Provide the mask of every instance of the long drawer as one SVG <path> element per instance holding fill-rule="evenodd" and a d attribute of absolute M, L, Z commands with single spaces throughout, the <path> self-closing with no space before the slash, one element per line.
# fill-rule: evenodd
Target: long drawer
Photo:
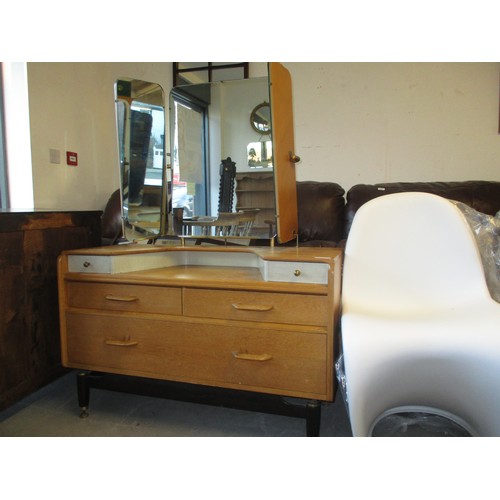
<path fill-rule="evenodd" d="M 182 294 L 180 288 L 168 287 L 99 283 L 68 281 L 67 286 L 67 298 L 69 307 L 115 311 L 122 311 L 167 314 L 182 315 Z"/>
<path fill-rule="evenodd" d="M 328 324 L 328 301 L 327 296 L 279 293 L 189 289 L 184 289 L 184 314 L 191 317 L 244 320 L 249 321 L 271 322 L 300 325 L 324 326 Z"/>
<path fill-rule="evenodd" d="M 243 327 L 236 329 L 218 324 L 191 324 L 185 321 L 173 322 L 149 319 L 146 323 L 139 318 L 125 318 L 112 314 L 86 314 L 74 311 L 66 313 L 67 327 L 67 348 L 68 366 L 75 368 L 91 369 L 225 387 L 229 387 L 307 397 L 326 399 L 327 373 L 326 334 L 312 333 Z"/>

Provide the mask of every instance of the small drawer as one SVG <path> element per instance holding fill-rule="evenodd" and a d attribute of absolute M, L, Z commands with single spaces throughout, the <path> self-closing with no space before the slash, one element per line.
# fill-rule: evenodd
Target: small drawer
<path fill-rule="evenodd" d="M 182 314 L 181 289 L 173 287 L 146 286 L 138 285 L 123 285 L 104 283 L 80 282 L 70 281 L 66 282 L 68 307 L 114 311 L 122 311 L 178 315 Z"/>
<path fill-rule="evenodd" d="M 184 315 L 192 317 L 202 317 L 220 319 L 231 319 L 260 322 L 271 322 L 288 324 L 318 326 L 327 326 L 329 311 L 327 296 L 298 294 L 214 290 L 184 289 Z"/>
<path fill-rule="evenodd" d="M 327 263 L 296 262 L 278 261 L 264 261 L 261 270 L 265 281 L 297 283 L 321 284 L 326 285 L 328 282 L 330 267 Z"/>

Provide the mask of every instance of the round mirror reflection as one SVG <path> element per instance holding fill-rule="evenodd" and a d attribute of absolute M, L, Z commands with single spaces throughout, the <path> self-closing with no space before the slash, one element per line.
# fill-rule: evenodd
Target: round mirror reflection
<path fill-rule="evenodd" d="M 271 134 L 271 114 L 270 107 L 269 103 L 264 102 L 256 106 L 253 110 L 250 117 L 250 122 L 253 129 L 257 132 L 261 134 Z"/>

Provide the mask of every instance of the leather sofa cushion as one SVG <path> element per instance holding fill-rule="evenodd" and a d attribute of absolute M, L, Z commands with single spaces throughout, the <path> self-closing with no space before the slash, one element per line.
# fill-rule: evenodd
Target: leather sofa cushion
<path fill-rule="evenodd" d="M 369 185 L 363 184 L 355 185 L 348 191 L 345 212 L 345 221 L 344 234 L 347 238 L 355 213 L 361 205 L 374 198 L 392 193 L 405 192 L 423 192 L 435 194 L 445 198 L 461 202 L 478 211 L 490 215 L 495 215 L 500 209 L 500 182 L 486 181 L 465 181 L 461 182 L 413 182 L 385 183 Z"/>
<path fill-rule="evenodd" d="M 306 181 L 297 181 L 297 188 L 298 219 L 299 237 L 299 242 L 314 242 L 314 246 L 335 246 L 335 242 L 342 240 L 344 232 L 344 217 L 345 201 L 344 197 L 345 191 L 339 184 L 330 182 Z"/>
<path fill-rule="evenodd" d="M 102 216 L 101 223 L 101 229 L 102 243 L 103 245 L 114 244 L 117 238 L 122 234 L 121 201 L 120 190 L 118 189 L 112 193 L 108 201 Z"/>

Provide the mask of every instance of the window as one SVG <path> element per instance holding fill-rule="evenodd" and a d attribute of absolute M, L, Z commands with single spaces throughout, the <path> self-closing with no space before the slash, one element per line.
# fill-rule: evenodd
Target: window
<path fill-rule="evenodd" d="M 164 108 L 160 106 L 156 106 L 148 103 L 142 103 L 134 100 L 131 106 L 131 110 L 134 116 L 135 112 L 145 114 L 151 116 L 151 130 L 149 144 L 149 150 L 147 154 L 147 160 L 144 185 L 161 186 L 163 183 L 162 175 L 163 171 L 164 141 Z"/>
<path fill-rule="evenodd" d="M 2 63 L 1 67 L 2 91 L 2 122 L 1 126 L 2 145 L 2 171 L 0 181 L 2 192 L 2 207 L 7 206 L 12 209 L 30 209 L 34 207 L 33 182 L 29 109 L 28 86 L 27 63 L 17 62 Z"/>
<path fill-rule="evenodd" d="M 206 108 L 189 101 L 174 92 L 171 96 L 172 102 L 173 122 L 172 183 L 172 208 L 183 208 L 183 216 L 188 217 L 207 214 L 208 185 L 207 176 L 205 147 L 206 141 L 206 121 L 207 113 Z"/>

